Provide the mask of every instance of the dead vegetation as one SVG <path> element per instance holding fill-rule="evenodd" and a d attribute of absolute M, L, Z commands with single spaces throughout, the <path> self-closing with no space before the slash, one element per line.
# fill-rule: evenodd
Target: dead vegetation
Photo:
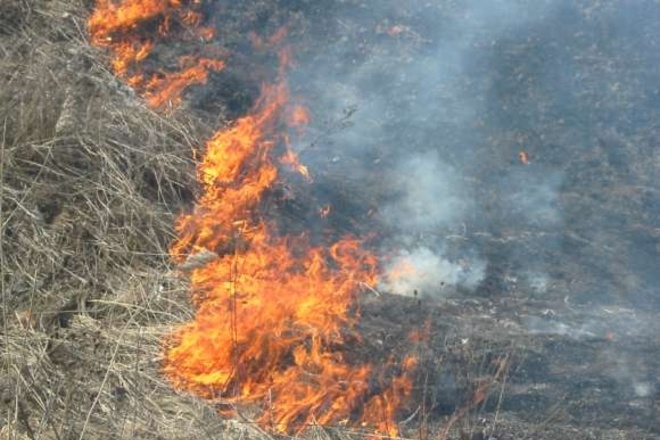
<path fill-rule="evenodd" d="M 188 398 L 176 395 L 158 375 L 158 357 L 162 335 L 188 314 L 186 288 L 169 273 L 167 250 L 175 215 L 191 201 L 195 167 L 190 154 L 198 142 L 194 134 L 201 131 L 179 115 L 161 116 L 147 109 L 116 82 L 84 39 L 85 5 L 79 2 L 7 1 L 0 8 L 0 60 L 1 236 L 0 260 L 2 300 L 2 324 L 0 388 L 1 397 L 0 426 L 2 439 L 145 438 L 202 438 L 218 436 L 217 418 L 211 409 Z"/>
<path fill-rule="evenodd" d="M 104 64 L 104 54 L 93 49 L 85 39 L 85 15 L 90 5 L 79 2 L 23 0 L 7 0 L 0 7 L 0 225 L 0 288 L 2 292 L 2 337 L 0 341 L 0 439 L 124 439 L 271 438 L 248 420 L 224 421 L 210 405 L 174 392 L 159 373 L 162 338 L 176 325 L 191 318 L 186 283 L 172 273 L 167 251 L 176 215 L 192 205 L 195 185 L 194 153 L 208 129 L 184 110 L 163 115 L 151 111 L 113 77 Z M 312 438 L 331 438 L 323 428 L 311 429 Z"/>
<path fill-rule="evenodd" d="M 186 285 L 172 273 L 167 252 L 176 215 L 191 205 L 195 186 L 193 152 L 201 143 L 200 134 L 206 132 L 200 121 L 182 111 L 164 115 L 150 111 L 104 67 L 103 55 L 89 46 L 84 32 L 86 5 L 79 2 L 49 2 L 10 0 L 1 17 L 0 50 L 3 56 L 0 65 L 0 188 L 2 324 L 0 387 L 0 439 L 115 439 L 272 438 L 245 417 L 225 422 L 210 405 L 174 392 L 159 374 L 159 359 L 163 337 L 177 324 L 190 318 Z M 305 437 L 318 439 L 361 438 L 370 432 L 310 427 Z"/>

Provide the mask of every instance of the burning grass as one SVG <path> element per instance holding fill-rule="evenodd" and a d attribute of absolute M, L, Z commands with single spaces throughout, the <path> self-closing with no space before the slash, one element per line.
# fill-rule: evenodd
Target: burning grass
<path fill-rule="evenodd" d="M 206 83 L 210 72 L 224 70 L 225 64 L 222 60 L 197 54 L 184 53 L 178 56 L 174 66 L 166 69 L 160 68 L 145 68 L 146 60 L 159 45 L 173 41 L 178 43 L 197 40 L 208 41 L 214 36 L 214 29 L 203 25 L 203 16 L 201 12 L 201 1 L 173 1 L 141 0 L 118 2 L 98 0 L 87 25 L 93 45 L 111 50 L 111 64 L 114 74 L 127 84 L 139 91 L 153 108 L 163 109 L 167 106 L 175 106 L 180 105 L 183 91 L 191 85 Z M 200 51 L 194 48 L 195 53 Z"/>
<path fill-rule="evenodd" d="M 331 273 L 323 264 L 341 265 L 341 256 L 369 257 L 354 241 L 339 241 L 339 247 L 319 249 L 302 236 L 273 239 L 274 225 L 256 223 L 263 218 L 257 205 L 242 218 L 232 209 L 220 209 L 239 223 L 217 225 L 218 234 L 209 239 L 196 217 L 175 219 L 183 212 L 215 214 L 207 189 L 229 188 L 216 183 L 228 174 L 215 172 L 213 166 L 231 164 L 222 157 L 197 155 L 204 165 L 196 182 L 193 150 L 210 138 L 224 145 L 241 123 L 230 124 L 215 134 L 181 102 L 180 110 L 170 106 L 166 115 L 148 109 L 149 88 L 137 86 L 137 93 L 106 69 L 108 53 L 91 49 L 86 35 L 85 3 L 12 0 L 0 16 L 0 226 L 0 281 L 3 335 L 0 339 L 0 439 L 69 439 L 290 438 L 283 432 L 307 415 L 310 428 L 296 437 L 321 439 L 362 438 L 374 432 L 356 403 L 345 396 L 345 376 L 364 384 L 362 365 L 413 350 L 420 368 L 411 385 L 415 405 L 397 418 L 399 429 L 411 438 L 527 438 L 551 432 L 550 438 L 569 438 L 577 432 L 569 423 L 594 402 L 565 397 L 595 379 L 607 386 L 596 370 L 582 368 L 585 355 L 596 368 L 606 368 L 597 360 L 615 341 L 570 341 L 576 354 L 572 357 L 556 347 L 563 342 L 556 337 L 535 343 L 516 326 L 520 305 L 506 309 L 513 297 L 499 303 L 481 298 L 444 304 L 440 312 L 420 301 L 372 291 L 358 297 L 362 314 L 338 320 L 320 312 L 282 329 L 278 340 L 262 330 L 279 323 L 280 313 L 320 309 L 322 297 L 305 304 L 296 285 L 307 281 L 307 270 Z M 272 289 L 275 310 L 254 325 L 246 315 L 235 316 L 261 332 L 232 340 L 210 352 L 191 359 L 204 330 L 219 328 L 203 310 L 228 306 L 220 301 L 205 302 L 208 296 L 221 298 L 229 287 L 254 311 L 266 315 L 252 282 L 272 283 L 272 275 L 256 277 L 246 272 L 215 289 L 196 289 L 191 304 L 188 283 L 173 273 L 169 254 L 172 241 L 178 239 L 179 268 L 190 272 L 193 286 L 204 287 L 212 277 L 231 269 L 234 256 L 245 264 L 276 253 L 294 263 L 275 265 L 275 270 L 295 266 L 292 277 Z M 227 355 L 254 361 L 254 348 L 276 342 L 266 363 L 286 364 L 271 376 L 257 362 L 204 388 L 210 373 L 227 370 Z M 305 401 L 301 413 L 272 410 L 273 389 L 281 395 L 291 380 L 294 400 L 299 388 L 311 383 L 321 399 Z M 293 135 L 309 121 L 310 115 L 296 106 L 268 120 L 270 127 L 285 124 Z M 370 282 L 372 272 L 341 271 L 330 289 L 344 293 L 352 282 Z M 538 424 L 530 428 L 506 417 L 505 411 L 523 414 L 532 407 Z M 205 401 L 172 390 L 171 383 L 162 376 L 163 366 L 174 383 L 211 399 Z M 173 332 L 183 345 L 163 353 L 162 340 Z M 166 72 L 191 65 L 176 50 Z M 325 370 L 337 373 L 303 382 L 290 377 Z M 341 410 L 330 419 L 317 402 L 334 401 Z M 301 164 L 278 150 L 276 168 Z M 600 418 L 626 415 L 627 400 Z M 288 251 L 293 245 L 313 252 L 310 260 Z M 289 302 L 277 302 L 282 289 L 298 292 Z M 400 364 L 382 370 L 390 381 L 400 373 Z M 224 364 L 210 372 L 201 369 L 199 360 Z M 346 312 L 348 296 L 340 296 L 333 310 Z M 335 206 L 318 206 L 319 216 L 334 215 Z M 275 135 L 258 134 L 263 152 Z M 271 169 L 250 155 L 252 169 Z M 346 374 L 343 356 L 359 367 Z M 427 318 L 431 329 L 410 334 Z M 617 430 L 618 438 L 649 438 Z M 233 409 L 233 419 L 218 415 L 218 409 Z M 559 368 L 562 381 L 552 379 L 551 368 Z M 209 275 L 203 268 L 216 268 L 228 264 Z M 352 349 L 346 354 L 339 349 L 343 343 Z M 248 180 L 245 173 L 236 174 L 238 181 Z M 168 29 L 185 30 L 179 22 Z M 178 102 L 176 93 L 165 101 Z M 507 395 L 517 391 L 517 402 Z M 225 359 L 214 356 L 224 349 Z M 379 389 L 375 380 L 369 392 Z M 245 397 L 246 388 L 257 391 Z"/>
<path fill-rule="evenodd" d="M 391 364 L 380 372 L 392 383 L 378 396 L 376 382 L 364 388 L 374 373 L 366 363 L 350 366 L 336 348 L 344 342 L 344 324 L 355 324 L 347 314 L 357 282 L 372 282 L 374 263 L 355 240 L 343 239 L 326 249 L 310 248 L 304 237 L 259 241 L 258 235 L 270 230 L 253 226 L 241 230 L 252 242 L 252 253 L 238 254 L 244 260 L 277 251 L 293 260 L 274 269 L 296 266 L 288 282 L 272 292 L 280 295 L 283 289 L 297 292 L 285 307 L 275 300 L 276 313 L 306 313 L 304 320 L 280 330 L 290 338 L 274 347 L 272 363 L 295 357 L 289 368 L 277 370 L 274 378 L 262 366 L 245 378 L 245 371 L 228 381 L 233 386 L 258 390 L 247 398 L 235 394 L 210 404 L 173 391 L 162 375 L 162 339 L 178 326 L 195 327 L 187 284 L 171 272 L 168 247 L 175 237 L 173 226 L 177 215 L 192 205 L 196 186 L 192 149 L 203 143 L 197 134 L 210 132 L 193 114 L 175 111 L 165 116 L 149 109 L 103 67 L 102 56 L 92 50 L 85 39 L 84 5 L 55 2 L 38 5 L 14 2 L 23 19 L 11 22 L 13 31 L 0 35 L 0 49 L 5 55 L 0 68 L 1 209 L 0 280 L 3 300 L 0 381 L 2 439 L 127 438 L 272 438 L 256 422 L 273 431 L 286 431 L 306 420 L 305 438 L 360 438 L 373 433 L 373 427 L 354 426 L 363 422 L 390 422 L 378 429 L 391 434 L 398 430 L 392 420 L 397 397 L 412 385 L 392 374 L 401 369 Z M 250 408 L 236 408 L 233 421 L 221 418 L 213 404 L 243 402 L 254 404 L 271 397 L 273 388 L 281 400 L 283 410 L 251 412 Z M 295 132 L 310 117 L 297 106 L 280 114 L 284 102 L 280 94 L 276 116 L 266 117 L 267 124 L 289 119 Z M 179 247 L 214 247 L 198 238 L 193 219 L 179 221 Z M 174 383 L 199 385 L 199 378 L 179 368 L 165 368 Z M 307 286 L 319 294 L 305 302 L 299 287 L 314 272 L 332 281 L 318 281 Z M 361 354 L 365 360 L 382 349 L 375 330 L 364 343 L 375 350 Z M 324 312 L 324 290 L 333 291 L 337 316 Z M 293 243 L 312 252 L 306 258 L 287 253 Z M 171 362 L 187 361 L 182 347 L 168 353 Z M 202 181 L 210 186 L 218 179 L 207 166 Z M 326 372 L 315 380 L 300 381 L 295 375 Z M 279 314 L 262 323 L 266 328 L 279 323 Z M 345 269 L 337 272 L 324 267 L 329 260 Z M 221 144 L 230 131 L 220 131 L 213 139 Z M 298 163 L 285 153 L 283 159 L 289 167 Z M 192 335 L 180 330 L 178 335 L 184 343 Z M 302 405 L 296 401 L 301 395 L 312 396 Z M 399 351 L 406 343 L 405 334 L 397 344 Z M 258 302 L 259 297 L 253 292 L 246 300 Z M 245 290 L 249 278 L 235 284 Z M 327 402 L 335 404 L 334 412 L 327 412 Z M 211 165 L 214 156 L 208 154 L 204 164 Z M 192 282 L 203 276 L 199 269 Z M 268 330 L 256 328 L 267 338 Z M 183 232 L 193 230 L 189 240 Z M 221 391 L 226 383 L 215 384 Z"/>
<path fill-rule="evenodd" d="M 381 371 L 396 361 L 388 360 L 382 368 L 370 363 L 353 365 L 345 359 L 343 333 L 352 329 L 358 316 L 353 309 L 359 286 L 376 284 L 377 258 L 352 237 L 341 237 L 330 243 L 311 244 L 306 236 L 287 237 L 279 232 L 277 219 L 266 217 L 263 207 L 277 202 L 273 195 L 285 181 L 283 168 L 294 170 L 310 181 L 309 173 L 289 147 L 289 129 L 301 132 L 309 116 L 302 107 L 290 104 L 284 75 L 291 62 L 290 49 L 285 46 L 278 49 L 280 67 L 276 85 L 263 87 L 262 95 L 254 110 L 225 128 L 220 128 L 208 142 L 197 172 L 203 191 L 192 213 L 181 216 L 177 222 L 178 237 L 171 252 L 179 264 L 202 253 L 218 256 L 192 269 L 191 295 L 196 308 L 195 320 L 177 329 L 167 350 L 164 366 L 165 374 L 177 388 L 191 391 L 208 399 L 222 398 L 225 405 L 262 407 L 259 424 L 281 433 L 299 432 L 314 424 L 374 425 L 381 434 L 398 435 L 395 419 L 400 404 L 410 392 L 411 384 L 406 374 L 416 362 L 407 357 L 400 375 L 385 379 Z M 139 93 L 151 107 L 162 110 L 164 105 L 178 106 L 183 88 L 206 82 L 207 69 L 221 70 L 225 63 L 198 55 L 181 57 L 191 66 L 173 73 L 153 74 L 144 67 L 158 41 L 184 42 L 191 36 L 213 37 L 213 29 L 203 27 L 198 3 L 131 1 L 112 3 L 97 1 L 87 26 L 93 44 L 111 50 L 113 73 Z M 264 51 L 282 46 L 287 29 L 283 27 L 267 40 L 251 33 L 253 45 Z M 202 69 L 192 75 L 189 69 Z"/>
<path fill-rule="evenodd" d="M 195 183 L 192 149 L 203 142 L 196 135 L 209 131 L 200 121 L 176 111 L 165 117 L 143 106 L 129 89 L 117 82 L 85 40 L 84 5 L 55 2 L 38 5 L 18 1 L 13 5 L 23 19 L 11 22 L 16 28 L 0 36 L 0 49 L 5 56 L 0 67 L 1 175 L 1 213 L 0 277 L 3 303 L 0 384 L 3 439 L 124 438 L 234 438 L 247 434 L 254 438 L 271 438 L 243 415 L 240 425 L 222 420 L 216 410 L 192 397 L 177 395 L 160 375 L 162 339 L 175 326 L 191 318 L 187 285 L 171 272 L 168 247 L 174 236 L 172 228 L 176 215 L 192 202 Z M 310 429 L 313 438 L 329 438 L 325 430 Z"/>
<path fill-rule="evenodd" d="M 346 333 L 352 331 L 357 317 L 353 309 L 359 286 L 375 284 L 377 265 L 376 258 L 353 237 L 344 237 L 333 243 L 311 244 L 306 236 L 285 237 L 279 234 L 276 227 L 261 211 L 280 175 L 274 151 L 280 144 L 277 129 L 287 102 L 287 89 L 281 84 L 268 89 L 254 114 L 240 119 L 230 128 L 221 130 L 209 141 L 204 159 L 199 166 L 199 179 L 205 184 L 205 191 L 193 212 L 180 218 L 177 227 L 179 238 L 173 247 L 174 257 L 181 260 L 200 251 L 218 251 L 217 258 L 193 270 L 191 277 L 193 300 L 197 309 L 195 320 L 179 329 L 167 354 L 165 373 L 175 385 L 211 399 L 222 397 L 225 404 L 261 405 L 260 424 L 279 432 L 301 431 L 315 423 L 374 424 L 381 432 L 396 435 L 398 431 L 394 419 L 399 406 L 410 392 L 410 379 L 403 374 L 384 383 L 379 373 L 383 368 L 373 363 L 353 365 L 346 360 Z M 287 165 L 302 169 L 290 151 L 282 151 Z M 402 369 L 408 373 L 416 361 L 410 357 Z"/>

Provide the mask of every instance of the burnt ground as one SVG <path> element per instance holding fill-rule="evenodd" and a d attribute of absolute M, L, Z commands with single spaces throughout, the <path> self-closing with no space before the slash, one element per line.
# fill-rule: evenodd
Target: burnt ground
<path fill-rule="evenodd" d="M 537 439 L 574 438 L 620 438 L 651 439 L 659 436 L 658 413 L 658 326 L 653 313 L 619 307 L 584 307 L 531 299 L 524 292 L 516 291 L 504 299 L 456 298 L 437 303 L 388 295 L 365 298 L 361 328 L 374 352 L 390 351 L 411 352 L 422 360 L 415 374 L 415 390 L 411 406 L 403 418 L 410 419 L 403 431 L 415 438 L 420 425 L 430 435 L 437 435 L 458 411 L 465 416 L 453 426 L 464 438 Z M 426 322 L 430 322 L 429 339 L 412 345 L 407 338 L 410 328 L 423 328 Z M 488 390 L 483 401 L 475 399 L 481 382 Z M 645 328 L 644 332 L 630 331 L 631 321 Z"/>
<path fill-rule="evenodd" d="M 407 155 L 432 151 L 441 158 L 440 181 L 461 188 L 457 215 L 432 226 L 412 224 L 404 242 L 442 248 L 444 258 L 470 266 L 473 256 L 487 265 L 478 286 L 426 285 L 415 297 L 368 291 L 360 294 L 362 343 L 350 347 L 352 355 L 373 361 L 413 353 L 419 358 L 412 399 L 400 415 L 402 434 L 409 438 L 441 438 L 446 428 L 450 439 L 660 439 L 660 353 L 658 252 L 660 201 L 658 186 L 660 4 L 649 0 L 509 2 L 504 14 L 489 2 L 276 1 L 220 2 L 208 15 L 220 27 L 217 44 L 231 53 L 227 71 L 213 76 L 208 87 L 191 90 L 182 111 L 165 117 L 146 110 L 132 92 L 112 79 L 101 53 L 90 48 L 83 31 L 88 3 L 13 1 L 0 9 L 2 157 L 2 316 L 1 437 L 14 439 L 115 438 L 273 438 L 244 419 L 224 420 L 211 404 L 173 391 L 158 373 L 161 338 L 192 314 L 185 283 L 172 272 L 166 252 L 176 214 L 190 207 L 195 193 L 193 151 L 220 121 L 245 113 L 276 64 L 274 55 L 253 50 L 243 36 L 252 29 L 267 35 L 286 22 L 299 65 L 290 73 L 291 88 L 316 114 L 309 136 L 296 147 L 316 178 L 313 187 L 294 187 L 299 199 L 277 209 L 287 228 L 325 232 L 377 233 L 373 249 L 401 245 L 401 228 L 386 217 L 401 196 L 399 167 Z M 317 438 L 362 438 L 363 432 L 338 428 L 318 429 L 302 435 Z M 316 209 L 328 202 L 335 208 L 327 219 L 319 221 Z M 410 342 L 411 330 L 429 329 L 422 341 Z M 520 164 L 518 151 L 529 153 L 530 165 Z M 424 176 L 405 168 L 424 187 Z"/>

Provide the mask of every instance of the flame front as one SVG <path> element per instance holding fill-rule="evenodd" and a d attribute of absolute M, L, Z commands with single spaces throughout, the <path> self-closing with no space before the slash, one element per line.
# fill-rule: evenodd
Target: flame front
<path fill-rule="evenodd" d="M 408 373 L 417 363 L 412 356 L 400 364 L 393 358 L 379 366 L 351 359 L 349 345 L 361 342 L 355 325 L 359 316 L 354 301 L 360 286 L 377 284 L 378 259 L 354 237 L 347 236 L 330 243 L 313 243 L 305 234 L 294 236 L 283 235 L 271 212 L 284 191 L 285 170 L 295 171 L 309 183 L 312 178 L 291 147 L 290 136 L 300 136 L 312 117 L 303 106 L 290 104 L 285 79 L 285 70 L 293 64 L 287 47 L 279 52 L 280 68 L 277 84 L 262 87 L 261 96 L 251 113 L 215 133 L 208 142 L 197 172 L 203 191 L 193 211 L 179 217 L 176 227 L 178 238 L 170 249 L 174 261 L 190 269 L 191 295 L 196 311 L 194 320 L 179 327 L 168 340 L 162 370 L 174 386 L 237 408 L 258 409 L 257 421 L 264 427 L 280 433 L 297 432 L 312 424 L 372 425 L 380 434 L 397 435 L 395 413 L 412 389 Z M 156 61 L 155 48 L 161 43 L 212 39 L 214 30 L 203 26 L 199 0 L 96 0 L 96 9 L 87 23 L 92 43 L 110 51 L 113 73 L 134 89 L 154 108 L 161 110 L 180 103 L 185 87 L 206 82 L 209 72 L 223 70 L 224 62 L 215 56 L 204 56 L 198 52 L 179 56 L 176 66 L 163 70 L 145 68 L 149 59 Z M 287 34 L 284 27 L 267 41 L 251 34 L 253 45 L 264 50 L 280 45 Z M 329 215 L 329 205 L 321 209 L 320 216 Z"/>
<path fill-rule="evenodd" d="M 376 284 L 377 259 L 362 247 L 357 239 L 346 237 L 326 246 L 313 246 L 305 236 L 283 237 L 277 234 L 277 225 L 264 219 L 264 203 L 279 181 L 281 173 L 275 165 L 284 157 L 291 161 L 288 148 L 281 148 L 283 127 L 288 109 L 286 87 L 281 84 L 266 88 L 255 111 L 214 136 L 208 143 L 205 157 L 199 167 L 199 178 L 204 186 L 204 194 L 193 212 L 180 218 L 177 228 L 180 237 L 171 250 L 175 258 L 182 262 L 188 255 L 204 250 L 215 252 L 219 258 L 193 270 L 191 277 L 193 300 L 197 308 L 195 320 L 179 329 L 166 356 L 164 371 L 174 385 L 208 398 L 221 398 L 225 403 L 258 405 L 261 409 L 260 423 L 279 432 L 295 432 L 313 423 L 370 423 L 386 434 L 395 434 L 394 414 L 400 402 L 410 391 L 410 383 L 400 375 L 378 378 L 386 369 L 376 370 L 369 364 L 353 365 L 344 358 L 347 339 L 358 341 L 358 335 L 351 330 L 358 316 L 354 308 L 354 297 L 361 283 Z"/>

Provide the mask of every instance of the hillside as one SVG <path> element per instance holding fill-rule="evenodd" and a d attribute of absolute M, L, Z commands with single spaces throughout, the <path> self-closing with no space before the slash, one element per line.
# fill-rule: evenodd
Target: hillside
<path fill-rule="evenodd" d="M 655 1 L 548 1 L 541 8 L 521 0 L 490 7 L 484 2 L 261 1 L 204 3 L 200 15 L 214 36 L 162 41 L 144 60 L 144 71 L 211 65 L 205 78 L 157 103 L 148 80 L 132 88 L 112 64 L 112 47 L 100 47 L 89 32 L 89 18 L 101 1 L 5 0 L 0 4 L 0 289 L 2 293 L 0 439 L 264 439 L 277 438 L 358 439 L 377 432 L 376 437 L 471 439 L 660 439 L 660 351 L 658 246 L 660 237 L 658 48 L 660 5 Z M 232 395 L 221 387 L 206 391 L 194 381 L 216 371 L 198 364 L 195 378 L 172 360 L 173 337 L 203 317 L 212 290 L 202 268 L 252 254 L 263 226 L 266 255 L 285 247 L 296 264 L 274 266 L 266 290 L 292 298 L 277 300 L 270 319 L 250 314 L 244 322 L 286 325 L 243 337 L 264 351 L 241 358 L 247 372 L 264 377 Z M 210 140 L 230 132 L 240 117 L 265 114 L 265 89 L 286 83 L 289 97 L 270 129 L 283 132 L 264 139 L 258 156 L 276 155 L 277 176 L 255 204 L 238 197 L 217 210 L 210 188 L 221 188 L 226 199 L 257 162 L 242 167 L 235 181 L 207 184 L 199 164 L 209 162 Z M 248 391 L 270 381 L 276 399 L 300 380 L 275 387 L 273 377 L 300 364 L 301 351 L 322 357 L 355 379 L 371 367 L 361 393 L 324 423 L 316 423 L 345 391 L 326 390 L 326 403 L 306 406 L 281 430 L 280 405 Z M 291 315 L 302 302 L 316 313 L 311 318 Z M 312 117 L 290 111 L 289 101 L 306 105 Z M 216 219 L 211 225 L 217 237 L 204 233 L 201 217 Z M 330 277 L 330 285 L 313 279 L 309 266 Z M 213 364 L 221 348 L 214 347 L 204 359 Z M 245 310 L 261 300 L 244 294 Z M 319 365 L 311 361 L 305 374 L 319 374 Z M 314 292 L 293 290 L 303 279 Z M 176 60 L 191 54 L 197 57 L 189 66 Z M 367 417 L 371 406 L 389 414 Z M 195 346 L 183 358 L 211 348 Z M 405 396 L 391 408 L 377 405 Z M 337 383 L 309 378 L 309 384 Z M 357 252 L 348 237 L 361 243 Z"/>

